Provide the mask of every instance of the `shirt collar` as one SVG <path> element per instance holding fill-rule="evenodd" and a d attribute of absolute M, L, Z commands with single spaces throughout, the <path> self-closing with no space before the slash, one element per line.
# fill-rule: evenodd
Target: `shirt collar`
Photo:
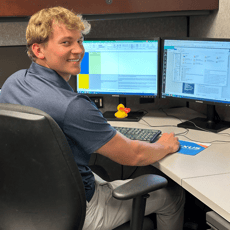
<path fill-rule="evenodd" d="M 51 69 L 38 64 L 34 62 L 33 61 L 28 70 L 28 73 L 45 80 L 46 81 L 53 82 L 51 83 L 58 87 L 73 91 L 72 87 L 70 86 L 68 82 L 67 82 L 55 71 Z"/>

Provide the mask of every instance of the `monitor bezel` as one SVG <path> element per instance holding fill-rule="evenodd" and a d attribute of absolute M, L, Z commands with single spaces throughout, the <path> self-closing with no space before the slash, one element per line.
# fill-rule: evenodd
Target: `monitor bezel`
<path fill-rule="evenodd" d="M 230 39 L 226 38 L 206 38 L 188 37 L 162 37 L 161 40 L 161 46 L 160 50 L 161 54 L 160 61 L 161 65 L 160 70 L 160 78 L 159 76 L 160 83 L 159 81 L 160 89 L 160 98 L 163 99 L 175 100 L 177 101 L 192 102 L 202 104 L 213 105 L 230 106 L 230 100 L 229 103 L 220 102 L 209 100 L 211 101 L 207 100 L 203 99 L 204 100 L 199 100 L 192 98 L 184 98 L 169 96 L 162 95 L 162 90 L 163 86 L 162 86 L 164 62 L 163 60 L 164 54 L 164 41 L 167 40 L 179 40 L 198 41 L 211 41 L 230 42 Z"/>
<path fill-rule="evenodd" d="M 160 86 L 159 81 L 160 83 L 160 72 L 161 64 L 160 66 L 161 56 L 161 46 L 160 41 L 161 43 L 161 38 L 159 37 L 130 37 L 112 38 L 90 38 L 92 37 L 87 38 L 87 37 L 88 36 L 84 37 L 84 41 L 114 41 L 135 40 L 157 40 L 158 42 L 158 57 L 157 64 L 158 68 L 157 73 L 157 94 L 155 95 L 149 95 L 127 94 L 119 94 L 121 93 L 113 94 L 106 93 L 104 94 L 94 94 L 84 93 L 84 95 L 86 95 L 90 97 L 96 97 L 109 96 L 117 98 L 122 97 L 129 98 L 127 97 L 148 98 L 160 98 Z M 76 79 L 76 92 L 80 94 L 83 94 L 78 92 L 77 81 Z M 83 43 L 84 45 L 84 42 Z M 76 78 L 77 80 L 77 77 Z"/>

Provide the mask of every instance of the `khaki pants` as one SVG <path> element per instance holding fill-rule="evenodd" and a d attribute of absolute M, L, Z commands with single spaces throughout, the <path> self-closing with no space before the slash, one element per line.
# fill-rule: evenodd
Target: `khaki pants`
<path fill-rule="evenodd" d="M 111 230 L 124 223 L 130 220 L 132 211 L 132 200 L 124 201 L 117 200 L 112 197 L 112 190 L 117 187 L 129 181 L 131 179 L 125 180 L 118 180 L 111 182 L 107 182 L 103 180 L 95 174 L 95 185 L 96 187 L 94 195 L 88 204 L 87 201 L 86 215 L 85 222 L 82 230 Z M 147 199 L 146 206 L 146 210 L 145 215 L 152 213 L 157 213 L 157 230 L 183 230 L 184 207 L 185 197 L 184 190 L 179 186 L 174 187 L 167 187 L 148 194 L 151 196 Z"/>

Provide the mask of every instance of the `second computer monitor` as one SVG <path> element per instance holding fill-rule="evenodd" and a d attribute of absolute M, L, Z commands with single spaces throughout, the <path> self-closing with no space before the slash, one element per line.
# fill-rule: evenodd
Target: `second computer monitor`
<path fill-rule="evenodd" d="M 186 101 L 190 100 L 195 102 L 208 104 L 207 119 L 199 120 L 194 120 L 193 122 L 187 123 L 187 127 L 192 128 L 197 128 L 193 125 L 195 124 L 203 129 L 215 132 L 222 130 L 221 122 L 216 119 L 215 114 L 215 105 L 218 104 L 228 106 L 230 106 L 230 73 L 229 69 L 230 59 L 230 40 L 216 39 L 195 39 L 191 38 L 183 39 L 171 39 L 167 38 L 162 40 L 162 53 L 163 57 L 162 66 L 162 98 L 173 98 Z"/>

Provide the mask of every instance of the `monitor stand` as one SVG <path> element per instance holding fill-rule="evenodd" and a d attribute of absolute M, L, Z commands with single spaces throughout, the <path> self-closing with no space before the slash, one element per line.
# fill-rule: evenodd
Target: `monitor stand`
<path fill-rule="evenodd" d="M 116 121 L 133 122 L 138 122 L 145 114 L 145 112 L 139 111 L 135 111 L 137 112 L 133 111 L 129 112 L 127 117 L 125 118 L 117 118 L 116 119 L 115 114 L 117 111 L 107 111 L 103 113 L 103 116 L 109 121 Z M 124 97 L 119 97 L 119 104 L 123 104 L 126 108 L 126 98 Z"/>
<path fill-rule="evenodd" d="M 216 114 L 215 105 L 207 105 L 207 118 L 200 118 L 200 117 L 192 119 L 189 121 L 184 122 L 177 125 L 179 127 L 191 129 L 194 129 L 202 131 L 208 131 L 212 132 L 217 133 L 223 130 L 230 128 L 230 122 L 223 121 L 216 119 Z"/>

